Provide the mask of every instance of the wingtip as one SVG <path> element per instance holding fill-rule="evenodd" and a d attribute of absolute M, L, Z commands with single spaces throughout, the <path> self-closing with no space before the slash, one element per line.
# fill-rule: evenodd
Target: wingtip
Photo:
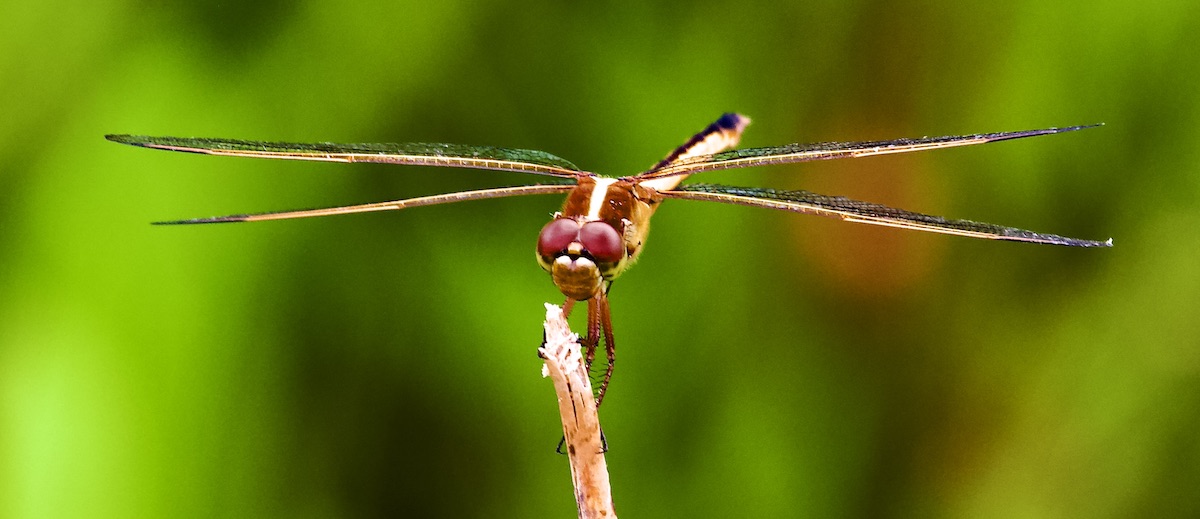
<path fill-rule="evenodd" d="M 1111 237 L 1107 239 L 1102 241 L 1098 240 L 1078 240 L 1078 243 L 1073 245 L 1089 248 L 1109 248 L 1113 247 L 1113 240 Z"/>
<path fill-rule="evenodd" d="M 149 147 L 151 137 L 139 135 L 125 134 L 105 134 L 105 139 L 112 142 L 128 145 L 142 147 Z"/>
<path fill-rule="evenodd" d="M 1059 244 L 1087 248 L 1109 248 L 1113 247 L 1113 240 L 1111 237 L 1105 240 L 1090 240 L 1069 238 L 1065 241 L 1058 243 Z"/>
<path fill-rule="evenodd" d="M 1081 130 L 1099 127 L 1106 125 L 1102 122 L 1098 123 L 1089 124 L 1083 125 L 1079 125 L 1061 128 L 1057 129 L 1059 133 L 1064 132 Z"/>

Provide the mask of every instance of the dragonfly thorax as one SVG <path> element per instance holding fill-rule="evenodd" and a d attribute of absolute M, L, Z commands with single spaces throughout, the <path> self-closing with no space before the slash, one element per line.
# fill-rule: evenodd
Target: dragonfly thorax
<path fill-rule="evenodd" d="M 612 277 L 627 255 L 624 240 L 618 231 L 605 221 L 588 221 L 577 218 L 559 216 L 544 226 L 538 237 L 537 254 L 539 264 L 550 273 L 555 284 L 566 296 L 576 300 L 587 300 L 600 290 L 604 280 Z"/>

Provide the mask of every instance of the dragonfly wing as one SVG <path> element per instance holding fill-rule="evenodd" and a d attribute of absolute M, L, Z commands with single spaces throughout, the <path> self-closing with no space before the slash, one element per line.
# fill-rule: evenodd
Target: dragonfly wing
<path fill-rule="evenodd" d="M 664 197 L 681 199 L 700 200 L 759 207 L 840 218 L 847 221 L 970 237 L 1081 247 L 1112 247 L 1112 240 L 1100 241 L 1079 239 L 966 220 L 957 220 L 922 214 L 842 197 L 822 195 L 805 191 L 793 191 L 725 186 L 709 184 L 689 184 L 672 191 L 660 192 Z"/>
<path fill-rule="evenodd" d="M 726 113 L 713 123 L 674 150 L 645 173 L 634 178 L 642 178 L 649 174 L 675 163 L 685 162 L 693 158 L 714 154 L 735 147 L 740 140 L 741 134 L 751 121 L 748 117 L 734 113 Z M 673 175 L 660 180 L 646 183 L 648 186 L 658 190 L 671 190 L 683 180 L 684 175 Z"/>
<path fill-rule="evenodd" d="M 268 142 L 225 139 L 161 137 L 130 135 L 106 135 L 106 139 L 115 142 L 148 148 L 215 155 L 335 162 L 360 162 L 472 168 L 540 174 L 558 177 L 573 178 L 592 175 L 582 171 L 569 161 L 542 151 L 469 145 L 429 143 L 361 143 L 357 144 Z"/>
<path fill-rule="evenodd" d="M 791 163 L 911 152 L 972 145 L 1073 131 L 1100 126 L 1096 124 L 1083 126 L 956 136 L 932 137 L 860 142 L 839 142 L 808 144 L 796 144 L 774 147 L 742 149 L 696 157 L 670 164 L 660 169 L 642 174 L 638 177 L 651 179 L 692 174 L 697 172 L 766 165 Z"/>
<path fill-rule="evenodd" d="M 425 206 L 443 204 L 473 200 L 529 195 L 566 193 L 575 188 L 575 184 L 548 184 L 497 188 L 451 193 L 384 202 L 328 208 L 286 211 L 254 214 L 225 216 L 172 221 L 154 222 L 155 225 L 201 224 L 214 223 L 243 222 L 288 219 L 394 210 Z"/>

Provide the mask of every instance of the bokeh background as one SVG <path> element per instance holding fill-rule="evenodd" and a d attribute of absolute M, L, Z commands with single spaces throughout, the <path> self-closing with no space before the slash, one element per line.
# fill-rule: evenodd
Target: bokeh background
<path fill-rule="evenodd" d="M 615 285 L 612 300 L 621 360 L 603 413 L 618 512 L 642 517 L 1163 517 L 1200 515 L 1200 101 L 1200 9 L 1194 1 L 659 3 L 281 1 L 100 2 L 16 0 L 0 22 L 0 517 L 570 517 L 574 510 L 566 458 L 553 454 L 560 433 L 552 389 L 535 357 L 544 303 L 562 299 L 532 258 L 536 232 L 561 202 L 557 197 L 529 197 L 324 219 L 196 227 L 151 227 L 156 220 L 370 202 L 540 180 L 487 171 L 254 160 L 167 153 L 109 144 L 106 132 L 303 141 L 433 141 L 542 149 L 598 172 L 627 175 L 651 164 L 727 110 L 754 118 L 742 145 L 913 137 L 1105 122 L 1100 129 L 957 150 L 705 174 L 704 181 L 808 190 L 1078 237 L 1116 240 L 1110 250 L 1081 250 L 930 235 L 741 207 L 685 202 L 664 204 L 642 261 Z"/>

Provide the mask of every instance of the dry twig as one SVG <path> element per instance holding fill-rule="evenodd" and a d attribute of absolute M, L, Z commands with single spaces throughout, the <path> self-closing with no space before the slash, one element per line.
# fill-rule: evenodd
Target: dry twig
<path fill-rule="evenodd" d="M 564 434 L 564 443 L 569 459 L 576 499 L 580 518 L 615 518 L 596 405 L 587 369 L 581 356 L 578 336 L 572 333 L 560 307 L 546 303 L 545 342 L 539 352 L 545 360 L 543 375 L 552 378 L 557 396 Z"/>

